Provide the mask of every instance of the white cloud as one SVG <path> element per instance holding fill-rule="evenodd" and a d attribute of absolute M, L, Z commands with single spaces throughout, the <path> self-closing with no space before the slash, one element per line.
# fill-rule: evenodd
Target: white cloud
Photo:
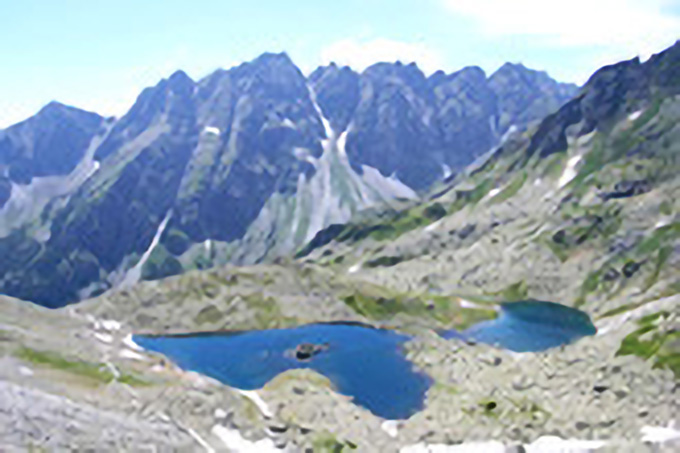
<path fill-rule="evenodd" d="M 564 46 L 603 46 L 628 56 L 640 55 L 645 58 L 671 44 L 680 37 L 680 17 L 668 14 L 665 10 L 674 0 L 572 0 L 568 1 L 532 0 L 442 0 L 451 12 L 470 18 L 479 24 L 483 33 L 493 37 L 519 35 L 544 39 L 546 44 Z"/>
<path fill-rule="evenodd" d="M 428 74 L 442 68 L 442 58 L 438 52 L 421 43 L 400 41 L 381 38 L 361 41 L 351 39 L 346 39 L 334 42 L 322 50 L 321 57 L 323 65 L 334 62 L 340 65 L 347 65 L 356 70 L 360 71 L 377 62 L 391 62 L 400 61 L 405 64 L 416 62 L 421 70 Z"/>

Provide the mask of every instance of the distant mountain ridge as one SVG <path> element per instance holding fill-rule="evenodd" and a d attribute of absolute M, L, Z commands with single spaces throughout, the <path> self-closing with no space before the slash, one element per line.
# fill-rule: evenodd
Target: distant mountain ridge
<path fill-rule="evenodd" d="M 0 262 L 0 292 L 56 307 L 139 278 L 157 278 L 225 262 L 254 263 L 294 252 L 330 224 L 343 223 L 363 209 L 419 198 L 417 194 L 494 147 L 511 127 L 523 128 L 555 110 L 576 92 L 576 86 L 556 83 L 545 74 L 508 64 L 488 78 L 480 68 L 467 68 L 452 74 L 436 73 L 428 78 L 414 64 L 378 63 L 359 73 L 333 65 L 318 68 L 307 79 L 286 54 L 267 54 L 228 70 L 219 70 L 197 82 L 181 71 L 142 92 L 129 113 L 111 123 L 96 115 L 55 104 L 27 121 L 0 132 L 0 250 L 9 258 Z M 48 156 L 64 154 L 69 158 L 55 162 Z"/>
<path fill-rule="evenodd" d="M 34 116 L 5 130 L 0 130 L 0 186 L 6 185 L 9 189 L 5 197 L 0 196 L 0 208 L 4 205 L 11 194 L 11 182 L 24 185 L 29 184 L 34 177 L 57 175 L 65 175 L 71 172 L 82 159 L 90 141 L 99 131 L 105 119 L 98 115 L 55 102 L 50 102 Z"/>
<path fill-rule="evenodd" d="M 319 93 L 319 105 L 338 131 L 349 129 L 347 144 L 350 160 L 354 163 L 362 162 L 380 170 L 385 175 L 395 174 L 409 186 L 419 189 L 427 187 L 446 171 L 460 169 L 497 144 L 512 125 L 522 128 L 556 110 L 577 92 L 576 85 L 556 83 L 544 73 L 528 69 L 521 65 L 506 64 L 488 78 L 480 67 L 468 67 L 448 75 L 441 70 L 426 78 L 416 65 L 378 63 L 368 68 L 360 75 L 334 65 L 319 68 L 309 76 L 312 84 Z"/>

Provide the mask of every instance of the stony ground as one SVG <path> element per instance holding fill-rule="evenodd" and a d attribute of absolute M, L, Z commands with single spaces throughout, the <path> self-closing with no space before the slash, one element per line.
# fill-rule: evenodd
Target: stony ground
<path fill-rule="evenodd" d="M 672 451 L 680 446 L 679 440 L 658 444 L 641 442 L 649 427 L 666 428 L 680 412 L 677 381 L 671 371 L 653 368 L 653 363 L 631 355 L 615 356 L 622 340 L 635 329 L 635 320 L 660 311 L 669 311 L 666 328 L 678 329 L 679 298 L 670 297 L 601 321 L 598 325 L 601 333 L 568 346 L 538 354 L 515 354 L 481 345 L 467 345 L 454 340 L 444 340 L 427 330 L 411 329 L 419 332 L 407 346 L 407 356 L 436 382 L 428 393 L 424 410 L 404 421 L 386 421 L 351 403 L 350 399 L 335 392 L 327 379 L 309 370 L 285 372 L 257 392 L 240 392 L 200 376 L 179 370 L 162 358 L 138 350 L 126 339 L 131 330 L 127 325 L 81 313 L 71 308 L 51 312 L 5 298 L 1 300 L 0 347 L 0 444 L 4 450 L 90 448 L 113 451 L 183 450 L 188 451 L 301 451 L 309 447 L 314 451 L 421 451 L 464 443 L 494 441 L 498 444 L 481 444 L 482 449 L 524 446 L 553 437 L 605 442 L 605 451 Z"/>

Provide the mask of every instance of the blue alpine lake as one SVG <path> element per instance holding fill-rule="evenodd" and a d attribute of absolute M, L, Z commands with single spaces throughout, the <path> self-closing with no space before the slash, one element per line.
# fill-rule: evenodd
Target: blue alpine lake
<path fill-rule="evenodd" d="M 538 301 L 523 301 L 500 304 L 500 315 L 495 319 L 481 322 L 462 332 L 452 331 L 443 332 L 442 336 L 446 338 L 458 338 L 463 340 L 484 343 L 517 352 L 538 352 L 570 343 L 582 337 L 596 334 L 596 329 L 588 315 L 582 311 L 555 303 Z"/>
<path fill-rule="evenodd" d="M 351 324 L 312 324 L 295 328 L 254 331 L 234 334 L 216 334 L 169 336 L 135 336 L 134 341 L 144 348 L 164 354 L 171 358 L 182 368 L 202 373 L 233 387 L 245 390 L 259 389 L 280 373 L 290 369 L 310 368 L 328 377 L 340 393 L 353 397 L 353 401 L 379 416 L 390 419 L 405 419 L 422 408 L 425 394 L 431 385 L 430 378 L 416 371 L 402 353 L 402 344 L 410 338 L 392 331 Z M 300 344 L 323 345 L 323 350 L 306 360 L 296 358 L 295 351 Z"/>
<path fill-rule="evenodd" d="M 245 390 L 259 389 L 280 373 L 291 369 L 310 368 L 326 376 L 340 393 L 353 397 L 353 401 L 379 416 L 389 419 L 405 419 L 423 407 L 425 395 L 431 384 L 430 378 L 416 370 L 403 354 L 403 345 L 411 337 L 393 331 L 356 324 L 331 323 L 327 324 L 312 324 L 294 328 L 239 332 L 218 332 L 214 333 L 166 336 L 135 336 L 134 341 L 142 347 L 168 356 L 184 369 L 195 371 L 216 379 L 230 386 Z M 551 302 L 526 301 L 500 304 L 500 314 L 496 319 L 481 322 L 462 332 L 451 330 L 439 333 L 445 338 L 484 343 L 518 352 L 537 352 L 570 343 L 581 337 L 595 334 L 595 328 L 587 314 L 575 309 Z"/>

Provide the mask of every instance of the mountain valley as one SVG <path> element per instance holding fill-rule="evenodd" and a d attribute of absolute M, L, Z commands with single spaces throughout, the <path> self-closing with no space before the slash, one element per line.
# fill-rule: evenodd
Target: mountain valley
<path fill-rule="evenodd" d="M 249 63 L 216 72 L 197 82 L 180 72 L 144 91 L 126 116 L 111 119 L 52 103 L 32 118 L 0 133 L 0 293 L 0 422 L 0 447 L 62 449 L 72 447 L 134 451 L 152 445 L 161 450 L 248 451 L 466 451 L 675 451 L 678 447 L 680 335 L 680 42 L 642 63 L 638 58 L 602 67 L 579 89 L 517 64 L 506 64 L 489 77 L 477 67 L 426 76 L 414 65 L 379 63 L 360 73 L 334 65 L 318 68 L 306 78 L 285 54 L 266 54 Z M 431 381 L 419 411 L 403 419 L 382 419 L 339 390 L 335 380 L 312 367 L 283 371 L 258 390 L 239 389 L 178 366 L 172 358 L 138 347 L 134 336 L 206 336 L 298 327 L 318 323 L 359 325 L 408 335 L 403 355 Z M 568 344 L 530 352 L 441 333 L 500 319 L 504 305 L 547 300 L 590 322 L 594 330 Z M 520 315 L 531 325 L 544 326 L 545 315 L 528 310 Z M 546 323 L 572 327 L 567 315 Z"/>

